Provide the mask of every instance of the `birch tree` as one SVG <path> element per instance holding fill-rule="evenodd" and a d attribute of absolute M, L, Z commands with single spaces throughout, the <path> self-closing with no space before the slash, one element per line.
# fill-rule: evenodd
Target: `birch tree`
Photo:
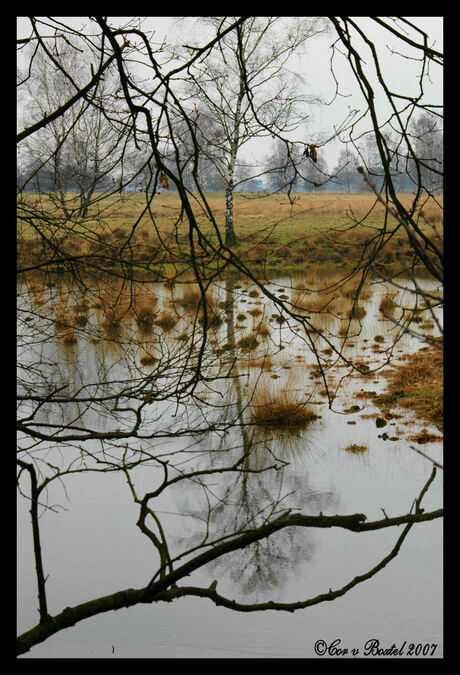
<path fill-rule="evenodd" d="M 233 209 L 233 193 L 238 184 L 236 171 L 241 150 L 253 139 L 266 136 L 279 137 L 297 130 L 306 117 L 305 103 L 314 98 L 306 92 L 299 77 L 289 72 L 287 68 L 288 61 L 295 51 L 304 47 L 309 40 L 327 30 L 327 22 L 320 18 L 286 19 L 278 17 L 250 17 L 220 41 L 219 46 L 206 60 L 195 65 L 191 72 L 191 81 L 187 89 L 206 111 L 205 115 L 213 120 L 213 137 L 208 137 L 206 146 L 200 149 L 215 163 L 225 185 L 225 241 L 227 246 L 234 246 L 237 242 Z M 212 18 L 200 19 L 199 25 L 216 29 L 221 25 L 225 26 L 231 19 Z M 254 167 L 254 179 L 263 173 L 263 167 Z"/>
<path fill-rule="evenodd" d="M 118 117 L 113 88 L 113 77 L 109 71 L 99 78 L 89 97 L 82 97 L 79 103 L 70 107 L 68 113 L 52 121 L 37 133 L 26 139 L 21 149 L 27 156 L 27 164 L 22 189 L 45 189 L 62 210 L 66 218 L 86 218 L 94 192 L 112 188 L 115 169 L 119 171 L 123 152 L 123 127 L 118 126 Z M 92 61 L 96 61 L 97 57 L 86 44 L 72 49 L 63 39 L 57 38 L 48 49 L 39 51 L 33 58 L 34 66 L 28 77 L 24 88 L 27 102 L 25 106 L 24 123 L 31 125 L 62 105 L 80 88 L 90 72 L 94 72 Z"/>

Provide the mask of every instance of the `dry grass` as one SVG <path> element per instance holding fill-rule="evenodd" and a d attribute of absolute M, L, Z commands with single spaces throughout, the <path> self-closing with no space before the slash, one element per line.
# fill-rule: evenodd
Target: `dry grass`
<path fill-rule="evenodd" d="M 385 406 L 398 405 L 414 411 L 419 417 L 436 425 L 441 430 L 443 426 L 443 352 L 441 348 L 435 347 L 426 347 L 406 357 L 401 365 L 395 366 L 385 372 L 387 383 L 387 392 L 375 399 L 379 404 Z"/>
<path fill-rule="evenodd" d="M 301 310 L 308 311 L 309 307 L 309 301 L 310 291 L 300 288 L 296 288 L 293 292 L 291 297 L 291 301 L 295 310 Z"/>
<path fill-rule="evenodd" d="M 385 222 L 385 209 L 368 193 L 306 193 L 296 193 L 294 205 L 282 194 L 258 198 L 254 195 L 235 193 L 234 198 L 234 217 L 238 242 L 238 250 L 247 264 L 258 265 L 266 263 L 274 267 L 292 268 L 317 263 L 347 264 L 358 260 L 367 243 L 372 250 L 371 239 Z M 67 225 L 47 195 L 40 196 L 40 208 L 49 214 L 50 224 L 57 215 L 54 228 L 61 247 L 70 253 L 109 253 L 117 255 L 132 255 L 142 264 L 171 263 L 179 250 L 186 251 L 188 246 L 186 223 L 179 222 L 180 202 L 178 194 L 165 192 L 155 196 L 153 210 L 142 217 L 134 233 L 131 226 L 141 214 L 145 204 L 145 195 L 132 194 L 109 198 L 99 206 L 95 205 L 84 221 Z M 45 254 L 32 227 L 25 218 L 18 226 L 19 238 L 18 255 L 22 262 L 43 259 Z M 403 237 L 396 235 L 390 239 L 379 257 L 379 262 L 390 266 L 400 264 L 407 252 L 408 246 Z M 222 233 L 225 229 L 225 196 L 221 193 L 207 193 L 206 198 Z M 423 213 L 428 220 L 441 229 L 443 196 L 437 197 L 438 205 L 431 199 L 423 205 Z M 213 227 L 199 203 L 191 204 L 204 235 L 217 242 Z M 39 203 L 36 195 L 29 194 L 22 197 L 26 214 L 33 203 Z M 412 197 L 404 194 L 399 196 L 401 202 L 409 206 Z M 354 218 L 358 221 L 370 212 L 363 225 L 354 225 Z M 160 244 L 160 234 L 170 248 L 170 253 Z M 421 218 L 418 226 L 433 232 Z M 386 227 L 391 227 L 393 220 L 390 216 Z M 129 247 L 123 248 L 130 236 Z M 103 214 L 98 214 L 98 208 L 103 208 Z"/>
<path fill-rule="evenodd" d="M 259 369 L 263 372 L 269 371 L 273 366 L 273 358 L 269 354 L 259 358 L 250 359 L 248 363 L 249 367 Z"/>
<path fill-rule="evenodd" d="M 56 317 L 55 322 L 55 327 L 58 332 L 61 332 L 71 328 L 71 323 L 67 317 L 67 316 L 62 314 L 58 314 Z"/>
<path fill-rule="evenodd" d="M 368 450 L 367 446 L 363 445 L 353 444 L 351 444 L 344 448 L 344 450 L 352 454 L 358 454 L 364 452 Z"/>
<path fill-rule="evenodd" d="M 323 275 L 319 271 L 313 274 L 307 275 L 306 282 L 306 286 L 298 286 L 293 290 L 292 297 L 292 302 L 296 309 L 313 312 L 328 311 L 335 313 L 343 306 L 343 298 L 351 299 L 354 302 L 356 298 L 362 300 L 368 300 L 372 294 L 371 286 L 367 283 L 361 284 L 360 279 L 355 277 L 347 280 L 345 274 L 339 271 L 328 275 L 328 286 L 325 288 L 318 288 L 318 279 L 322 279 Z M 279 297 L 283 300 L 283 295 Z"/>
<path fill-rule="evenodd" d="M 72 332 L 69 332 L 62 337 L 62 341 L 65 345 L 69 346 L 72 345 L 76 345 L 78 342 L 78 338 L 76 334 Z"/>
<path fill-rule="evenodd" d="M 353 300 L 358 297 L 361 300 L 367 300 L 371 297 L 372 293 L 371 286 L 367 283 L 361 283 L 361 279 L 355 277 L 350 279 L 341 285 L 338 289 L 339 294 L 345 297 L 350 298 Z"/>
<path fill-rule="evenodd" d="M 394 300 L 394 296 L 385 295 L 382 299 L 379 305 L 379 311 L 388 316 L 393 316 L 397 306 Z"/>
<path fill-rule="evenodd" d="M 203 310 L 203 302 L 206 301 L 206 321 L 207 327 L 213 328 L 217 328 L 222 324 L 223 320 L 221 314 L 223 309 L 228 309 L 227 303 L 218 299 L 212 288 L 207 288 L 203 294 L 199 286 L 196 282 L 190 282 L 184 286 L 181 296 L 176 296 L 171 302 L 174 308 L 180 307 L 187 312 L 198 313 L 198 322 L 203 325 L 205 321 L 205 314 Z"/>
<path fill-rule="evenodd" d="M 302 309 L 315 313 L 324 311 L 329 312 L 333 312 L 337 310 L 341 304 L 340 300 L 339 293 L 327 292 L 319 292 L 321 293 L 310 294 L 307 298 L 302 301 Z"/>
<path fill-rule="evenodd" d="M 351 319 L 360 320 L 366 316 L 366 312 L 365 308 L 361 305 L 357 303 L 349 310 L 347 315 L 349 319 Z"/>
<path fill-rule="evenodd" d="M 244 337 L 239 340 L 237 344 L 242 350 L 247 351 L 251 351 L 257 348 L 259 344 L 256 334 L 251 334 Z"/>
<path fill-rule="evenodd" d="M 270 334 L 270 328 L 266 320 L 264 318 L 258 325 L 255 329 L 255 331 L 254 331 L 257 335 L 263 339 L 266 339 Z"/>
<path fill-rule="evenodd" d="M 155 307 L 158 302 L 157 298 L 151 295 L 144 295 L 136 298 L 133 309 L 136 321 L 139 325 L 145 326 L 152 325 L 156 316 Z"/>
<path fill-rule="evenodd" d="M 289 389 L 278 390 L 272 389 L 267 386 L 259 386 L 254 393 L 249 409 L 250 419 L 254 424 L 271 429 L 282 429 L 286 431 L 293 430 L 306 429 L 314 420 L 318 419 L 318 415 L 315 414 L 308 402 L 302 401 L 300 396 L 293 391 Z"/>
<path fill-rule="evenodd" d="M 74 325 L 78 327 L 83 327 L 87 325 L 89 318 L 88 320 L 88 315 L 85 313 L 77 313 L 73 321 Z"/>
<path fill-rule="evenodd" d="M 171 330 L 178 323 L 179 318 L 175 313 L 164 311 L 154 322 L 154 324 L 159 327 L 166 332 Z"/>
<path fill-rule="evenodd" d="M 190 311 L 195 311 L 198 307 L 202 299 L 202 294 L 200 289 L 198 285 L 186 285 L 183 290 L 182 295 L 179 297 L 175 298 L 174 303 L 178 305 L 184 309 Z"/>
<path fill-rule="evenodd" d="M 150 354 L 146 354 L 140 358 L 140 363 L 144 366 L 151 366 L 155 365 L 158 361 L 159 359 L 154 356 Z"/>

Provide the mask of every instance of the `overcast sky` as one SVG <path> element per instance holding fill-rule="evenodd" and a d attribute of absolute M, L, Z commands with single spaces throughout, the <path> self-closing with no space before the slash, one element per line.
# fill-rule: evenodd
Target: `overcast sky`
<path fill-rule="evenodd" d="M 417 73 L 421 63 L 401 57 L 400 53 L 410 56 L 409 48 L 404 48 L 387 32 L 383 33 L 372 21 L 369 17 L 357 17 L 357 21 L 368 37 L 374 41 L 382 58 L 382 66 L 384 74 L 393 91 L 408 94 L 415 93 L 418 83 Z M 313 131 L 326 133 L 343 119 L 349 109 L 362 111 L 364 107 L 364 100 L 356 84 L 349 65 L 343 58 L 336 58 L 334 62 L 334 73 L 340 83 L 341 94 L 331 105 L 316 105 L 311 107 L 311 124 Z M 330 45 L 334 38 L 332 34 L 327 37 L 313 40 L 306 54 L 293 60 L 290 67 L 305 78 L 305 85 L 309 93 L 321 96 L 326 101 L 331 101 L 335 91 L 335 83 L 330 70 Z M 165 40 L 175 42 L 179 35 L 180 22 L 177 17 L 145 17 L 145 30 L 155 30 L 155 41 L 159 43 Z M 429 35 L 429 45 L 440 51 L 443 51 L 443 17 L 406 17 Z M 425 82 L 426 100 L 434 104 L 442 104 L 443 98 L 441 68 L 433 67 L 430 72 L 430 80 Z M 80 28 L 82 23 L 90 24 L 88 17 L 52 17 L 58 20 Z M 18 17 L 18 37 L 25 37 L 30 34 L 30 21 L 25 17 Z M 266 139 L 253 145 L 250 151 L 260 156 L 270 150 L 270 142 Z M 337 145 L 331 144 L 326 151 L 327 161 L 333 163 L 338 151 Z M 109 17 L 109 22 L 113 25 L 123 25 L 131 17 Z M 185 20 L 183 26 L 188 24 Z"/>

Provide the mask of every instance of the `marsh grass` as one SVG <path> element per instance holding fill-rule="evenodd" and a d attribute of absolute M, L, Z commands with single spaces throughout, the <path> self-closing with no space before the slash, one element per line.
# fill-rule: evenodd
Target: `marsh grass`
<path fill-rule="evenodd" d="M 264 339 L 268 338 L 270 334 L 270 328 L 266 319 L 262 319 L 262 321 L 255 327 L 254 332 L 256 334 L 261 338 Z"/>
<path fill-rule="evenodd" d="M 254 194 L 234 193 L 234 217 L 238 241 L 236 248 L 247 264 L 259 267 L 263 265 L 295 269 L 306 265 L 329 263 L 333 265 L 348 266 L 357 261 L 363 251 L 367 256 L 372 250 L 371 239 L 385 223 L 385 210 L 370 193 L 356 193 L 307 192 L 296 194 L 295 203 L 291 203 L 286 195 L 279 194 L 261 197 Z M 48 214 L 50 223 L 56 222 L 51 239 L 58 237 L 60 247 L 70 255 L 92 254 L 131 255 L 144 264 L 173 264 L 178 255 L 187 253 L 187 227 L 179 221 L 181 206 L 178 194 L 165 192 L 155 195 L 155 204 L 151 211 L 144 214 L 134 232 L 132 226 L 140 216 L 145 206 L 145 194 L 131 194 L 104 199 L 102 215 L 97 204 L 91 208 L 87 218 L 77 223 L 68 223 L 46 194 L 39 196 L 30 194 L 20 197 L 18 212 L 27 213 L 31 205 L 39 203 L 42 212 Z M 24 218 L 18 225 L 19 237 L 18 256 L 21 262 L 43 259 L 46 253 L 31 224 Z M 403 265 L 409 245 L 397 234 L 389 239 L 378 257 L 379 263 L 390 266 Z M 207 193 L 206 198 L 222 233 L 225 229 L 225 195 L 221 193 Z M 423 204 L 424 216 L 438 228 L 442 227 L 443 195 L 437 195 L 436 200 L 430 199 Z M 212 243 L 217 243 L 217 235 L 199 203 L 191 203 L 202 232 Z M 410 207 L 412 196 L 404 194 L 398 196 L 401 202 Z M 390 215 L 386 223 L 387 231 L 394 223 Z M 356 225 L 367 213 L 371 213 L 362 225 Z M 418 226 L 431 230 L 421 218 Z"/>
<path fill-rule="evenodd" d="M 302 308 L 309 312 L 315 313 L 324 312 L 334 312 L 340 307 L 340 298 L 337 293 L 325 292 L 319 292 L 314 294 L 311 294 L 304 300 Z"/>
<path fill-rule="evenodd" d="M 390 406 L 397 405 L 411 410 L 416 413 L 418 417 L 435 424 L 439 429 L 443 429 L 443 349 L 438 347 L 424 347 L 417 352 L 406 356 L 402 364 L 393 366 L 384 372 L 387 382 L 387 392 L 375 399 L 382 406 Z"/>
<path fill-rule="evenodd" d="M 174 299 L 174 304 L 178 305 L 187 311 L 195 311 L 198 307 L 202 299 L 202 294 L 200 289 L 198 285 L 186 285 L 184 288 L 181 296 Z"/>
<path fill-rule="evenodd" d="M 271 430 L 276 429 L 281 429 L 286 432 L 306 429 L 310 424 L 319 418 L 307 401 L 303 400 L 300 393 L 289 387 L 278 389 L 262 383 L 254 392 L 249 408 L 250 421 L 257 425 Z"/>
<path fill-rule="evenodd" d="M 291 298 L 294 308 L 309 312 L 316 313 L 324 311 L 338 314 L 344 303 L 344 298 L 353 303 L 358 300 L 366 302 L 372 295 L 372 290 L 369 284 L 356 277 L 348 278 L 344 272 L 336 271 L 328 275 L 327 286 L 320 288 L 318 280 L 322 278 L 321 269 L 307 274 L 305 281 L 302 285 L 298 284 L 294 287 Z"/>
<path fill-rule="evenodd" d="M 71 323 L 67 317 L 67 315 L 62 314 L 58 314 L 55 319 L 54 323 L 55 327 L 58 332 L 62 332 L 72 327 Z"/>
<path fill-rule="evenodd" d="M 89 320 L 87 313 L 77 313 L 74 318 L 73 321 L 74 325 L 81 328 L 86 326 Z"/>
<path fill-rule="evenodd" d="M 364 452 L 368 450 L 368 447 L 365 445 L 351 444 L 344 448 L 345 451 L 350 453 L 353 454 L 358 454 Z"/>
<path fill-rule="evenodd" d="M 155 319 L 154 324 L 159 327 L 163 330 L 167 332 L 171 330 L 179 322 L 179 317 L 175 313 L 168 311 L 164 311 L 159 317 Z"/>
<path fill-rule="evenodd" d="M 366 310 L 364 306 L 358 303 L 351 307 L 347 314 L 348 318 L 351 319 L 359 320 L 363 319 L 366 315 Z"/>
<path fill-rule="evenodd" d="M 149 326 L 153 324 L 156 314 L 155 308 L 158 303 L 158 299 L 152 295 L 145 295 L 137 298 L 136 299 L 133 306 L 133 312 L 137 323 L 141 326 Z"/>
<path fill-rule="evenodd" d="M 245 336 L 239 340 L 237 344 L 242 350 L 247 351 L 251 351 L 257 348 L 259 344 L 256 334 L 252 333 L 252 334 Z"/>
<path fill-rule="evenodd" d="M 144 354 L 140 359 L 140 361 L 141 365 L 149 367 L 155 365 L 159 360 L 158 358 L 151 354 Z"/>
<path fill-rule="evenodd" d="M 268 354 L 261 357 L 249 359 L 248 363 L 249 367 L 258 369 L 262 372 L 266 372 L 270 371 L 273 366 L 273 360 L 272 355 Z"/>
<path fill-rule="evenodd" d="M 394 299 L 395 295 L 386 294 L 381 300 L 379 306 L 379 311 L 385 315 L 392 317 L 396 310 L 397 306 Z"/>
<path fill-rule="evenodd" d="M 206 320 L 206 326 L 214 329 L 218 328 L 223 322 L 223 310 L 227 310 L 231 309 L 231 303 L 227 301 L 221 301 L 213 287 L 206 288 L 203 292 L 198 284 L 194 281 L 185 284 L 181 294 L 176 296 L 171 300 L 171 304 L 177 313 L 178 307 L 186 312 L 195 314 L 199 323 L 203 325 Z M 204 303 L 206 303 L 206 317 L 204 310 Z"/>
<path fill-rule="evenodd" d="M 61 337 L 63 344 L 67 346 L 73 346 L 77 344 L 78 342 L 78 337 L 75 331 L 71 330 L 70 331 L 63 335 Z"/>

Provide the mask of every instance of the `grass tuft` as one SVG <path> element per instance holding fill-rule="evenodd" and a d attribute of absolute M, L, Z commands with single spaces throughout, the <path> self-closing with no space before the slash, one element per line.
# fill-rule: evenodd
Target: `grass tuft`
<path fill-rule="evenodd" d="M 388 382 L 387 392 L 376 399 L 381 405 L 393 404 L 412 410 L 421 418 L 434 424 L 441 430 L 443 426 L 443 350 L 434 346 L 420 349 L 417 353 L 407 356 L 402 364 L 391 368 L 384 373 Z"/>
<path fill-rule="evenodd" d="M 165 312 L 154 322 L 156 326 L 161 328 L 165 331 L 171 330 L 177 323 L 179 319 L 176 315 L 170 312 Z"/>
<path fill-rule="evenodd" d="M 368 450 L 367 446 L 363 445 L 354 444 L 350 444 L 345 448 L 345 452 L 346 451 L 353 454 L 358 454 L 364 452 Z"/>
<path fill-rule="evenodd" d="M 260 426 L 272 429 L 282 429 L 286 431 L 293 430 L 306 429 L 314 420 L 318 419 L 318 415 L 314 413 L 311 406 L 306 401 L 302 401 L 293 391 L 284 389 L 280 391 L 273 390 L 266 386 L 256 389 L 249 408 L 250 417 L 252 422 Z"/>

